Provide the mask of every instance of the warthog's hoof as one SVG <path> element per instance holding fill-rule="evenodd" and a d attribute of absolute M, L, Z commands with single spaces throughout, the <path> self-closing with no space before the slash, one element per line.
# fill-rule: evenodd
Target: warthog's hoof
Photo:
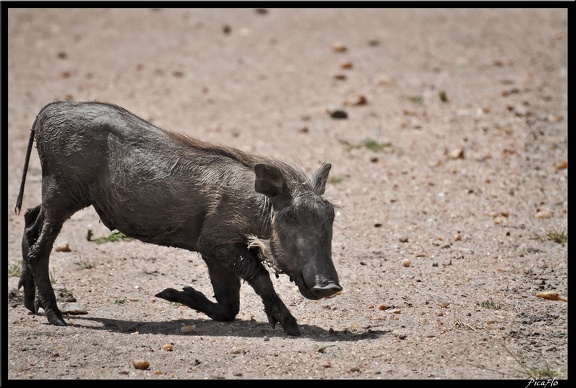
<path fill-rule="evenodd" d="M 179 296 L 181 292 L 172 288 L 166 288 L 166 289 L 156 294 L 155 297 L 161 298 L 166 300 L 170 302 L 178 302 L 179 300 Z"/>
<path fill-rule="evenodd" d="M 48 319 L 49 323 L 58 326 L 67 326 L 67 324 L 64 320 L 61 313 L 58 311 L 50 310 L 45 312 Z"/>

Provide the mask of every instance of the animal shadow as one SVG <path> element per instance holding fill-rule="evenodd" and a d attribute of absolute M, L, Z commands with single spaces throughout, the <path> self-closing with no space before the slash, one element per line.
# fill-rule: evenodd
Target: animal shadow
<path fill-rule="evenodd" d="M 158 321 L 144 322 L 94 317 L 77 316 L 68 318 L 68 326 L 97 330 L 103 330 L 128 334 L 136 332 L 143 334 L 212 336 L 263 337 L 289 337 L 278 323 L 274 329 L 266 322 L 248 321 L 236 319 L 230 322 L 220 322 L 208 319 L 182 320 Z M 329 330 L 312 325 L 300 324 L 301 334 L 298 338 L 325 339 L 343 341 L 355 341 L 378 338 L 391 332 L 390 330 L 374 330 L 369 328 L 354 332 L 346 330 L 341 331 Z M 103 326 L 83 325 L 82 321 L 100 322 Z M 183 330 L 184 326 L 189 330 Z"/>

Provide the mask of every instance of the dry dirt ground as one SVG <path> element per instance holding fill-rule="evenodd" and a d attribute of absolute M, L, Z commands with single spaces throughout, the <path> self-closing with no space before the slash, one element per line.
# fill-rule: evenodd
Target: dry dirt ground
<path fill-rule="evenodd" d="M 517 379 L 525 387 L 532 378 L 568 378 L 568 340 L 567 301 L 538 298 L 541 292 L 556 292 L 562 299 L 568 293 L 567 208 L 567 9 L 244 9 L 7 9 L 8 90 L 7 113 L 7 196 L 3 209 L 7 227 L 3 270 L 7 358 L 3 361 L 5 384 L 15 379 Z M 17 286 L 23 218 L 14 213 L 30 126 L 39 110 L 54 99 L 98 100 L 116 103 L 162 127 L 295 163 L 311 173 L 325 160 L 333 164 L 327 195 L 338 207 L 333 240 L 333 254 L 344 291 L 336 297 L 318 301 L 305 300 L 285 275 L 273 280 L 276 290 L 301 325 L 302 335 L 295 338 L 269 326 L 261 302 L 249 286 L 242 286 L 241 311 L 233 323 L 218 323 L 193 310 L 153 297 L 164 288 L 190 285 L 212 296 L 205 265 L 196 253 L 125 240 L 98 244 L 86 239 L 89 230 L 95 238 L 110 235 L 91 208 L 78 212 L 66 223 L 55 245 L 71 251 L 52 251 L 49 271 L 62 308 L 72 309 L 65 327 L 50 326 L 42 312 L 33 316 L 24 307 Z M 23 209 L 40 203 L 40 167 L 35 149 L 31 159 Z M 132 360 L 148 361 L 148 369 L 135 369 Z M 332 118 L 337 110 L 345 111 L 347 118 Z"/>

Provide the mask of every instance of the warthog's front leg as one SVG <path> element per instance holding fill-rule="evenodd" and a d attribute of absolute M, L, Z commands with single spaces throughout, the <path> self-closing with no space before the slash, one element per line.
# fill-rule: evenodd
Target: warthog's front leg
<path fill-rule="evenodd" d="M 224 321 L 232 321 L 239 311 L 239 299 L 240 279 L 247 281 L 261 298 L 270 324 L 274 328 L 276 323 L 280 323 L 287 334 L 296 336 L 301 334 L 296 321 L 275 291 L 268 272 L 263 266 L 256 253 L 245 248 L 236 247 L 232 256 L 228 251 L 228 257 L 234 257 L 235 260 L 225 262 L 202 255 L 208 266 L 210 276 L 214 291 L 214 295 L 218 303 L 211 302 L 204 294 L 190 287 L 185 287 L 182 292 L 169 287 L 155 296 L 174 302 L 181 303 L 205 314 L 215 320 Z M 217 257 L 227 257 L 221 252 Z"/>
<path fill-rule="evenodd" d="M 294 336 L 300 336 L 300 331 L 296 320 L 291 314 L 287 307 L 276 293 L 274 289 L 268 272 L 262 266 L 262 271 L 260 271 L 247 281 L 262 299 L 267 316 L 270 324 L 274 328 L 276 323 L 279 322 L 287 334 Z"/>
<path fill-rule="evenodd" d="M 239 258 L 233 264 L 233 268 L 238 275 L 249 283 L 255 291 L 262 299 L 267 316 L 270 324 L 274 329 L 276 323 L 280 323 L 287 334 L 295 336 L 301 335 L 297 322 L 275 291 L 269 274 L 260 260 L 256 251 L 248 249 L 238 249 L 239 254 L 235 257 Z"/>
<path fill-rule="evenodd" d="M 234 264 L 234 268 L 236 272 L 240 277 L 248 282 L 255 291 L 262 299 L 267 316 L 270 324 L 274 328 L 276 323 L 280 323 L 287 334 L 295 336 L 301 335 L 296 319 L 291 314 L 289 310 L 280 298 L 275 291 L 269 274 L 260 260 L 256 251 L 248 249 L 243 250 L 239 250 L 241 254 L 236 257 L 240 258 Z"/>
<path fill-rule="evenodd" d="M 190 287 L 184 287 L 182 292 L 169 287 L 155 296 L 169 301 L 180 303 L 205 314 L 216 321 L 231 321 L 235 318 L 239 311 L 240 305 L 240 279 L 234 272 L 224 267 L 219 262 L 207 261 L 211 281 L 213 286 L 215 299 L 217 303 L 212 302 L 202 293 Z"/>

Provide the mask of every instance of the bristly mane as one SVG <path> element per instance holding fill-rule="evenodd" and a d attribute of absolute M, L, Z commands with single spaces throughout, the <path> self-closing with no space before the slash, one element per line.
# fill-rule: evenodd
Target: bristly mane
<path fill-rule="evenodd" d="M 287 180 L 296 184 L 295 188 L 301 184 L 306 183 L 312 187 L 311 183 L 305 172 L 301 169 L 276 159 L 262 156 L 245 152 L 235 148 L 202 141 L 184 134 L 164 130 L 169 137 L 182 144 L 197 149 L 204 149 L 216 153 L 221 156 L 233 159 L 241 163 L 252 170 L 255 164 L 262 163 L 273 165 L 281 170 L 284 174 Z"/>
<path fill-rule="evenodd" d="M 267 162 L 271 162 L 266 158 L 247 153 L 234 148 L 202 141 L 194 138 L 187 135 L 166 130 L 164 130 L 169 136 L 178 142 L 190 147 L 198 149 L 205 149 L 216 153 L 221 156 L 233 159 L 252 169 L 256 163 Z"/>

